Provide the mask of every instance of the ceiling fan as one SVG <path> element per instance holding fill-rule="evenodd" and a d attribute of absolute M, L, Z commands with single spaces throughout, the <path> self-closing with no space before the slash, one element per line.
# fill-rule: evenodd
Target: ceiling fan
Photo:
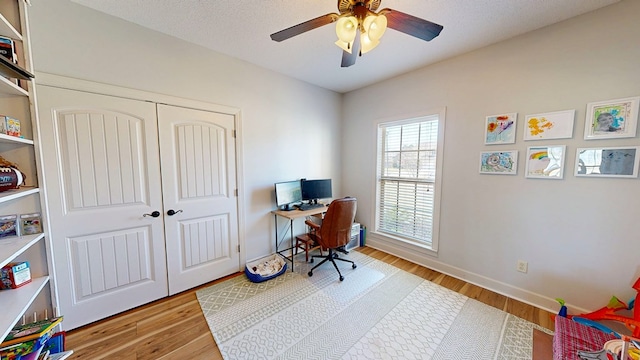
<path fill-rule="evenodd" d="M 307 21 L 272 34 L 271 39 L 279 42 L 331 23 L 337 22 L 336 31 L 338 39 L 335 44 L 343 49 L 341 67 L 348 67 L 355 64 L 357 56 L 366 53 L 377 46 L 387 27 L 424 40 L 429 41 L 438 36 L 443 28 L 441 25 L 401 12 L 387 8 L 381 10 L 376 13 L 382 0 L 338 0 L 338 7 L 339 13 L 330 13 Z"/>

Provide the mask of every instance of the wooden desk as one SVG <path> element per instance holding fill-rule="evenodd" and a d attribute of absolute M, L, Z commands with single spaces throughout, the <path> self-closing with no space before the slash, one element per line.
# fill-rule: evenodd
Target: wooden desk
<path fill-rule="evenodd" d="M 294 252 L 294 220 L 300 218 L 319 215 L 327 211 L 328 206 L 324 206 L 303 211 L 299 210 L 283 211 L 285 210 L 274 210 L 270 212 L 274 214 L 275 224 L 275 230 L 276 252 L 286 260 L 291 261 L 291 270 L 294 271 L 294 258 L 293 260 Z M 278 216 L 289 220 L 289 224 L 282 235 L 282 239 L 279 238 L 278 227 Z M 285 240 L 288 231 L 290 235 L 290 247 L 283 249 L 279 248 L 280 243 Z M 288 256 L 283 252 L 290 251 L 292 255 Z"/>

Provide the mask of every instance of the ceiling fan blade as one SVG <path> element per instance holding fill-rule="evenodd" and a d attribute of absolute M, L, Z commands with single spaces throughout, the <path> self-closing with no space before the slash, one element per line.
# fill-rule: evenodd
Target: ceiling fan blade
<path fill-rule="evenodd" d="M 348 67 L 354 65 L 356 61 L 357 57 L 360 53 L 361 47 L 361 42 L 360 31 L 361 30 L 357 29 L 355 38 L 352 46 L 351 53 L 343 50 L 343 54 L 342 58 L 341 67 Z"/>
<path fill-rule="evenodd" d="M 314 29 L 331 23 L 335 21 L 339 18 L 339 14 L 331 13 L 307 21 L 299 24 L 277 32 L 270 35 L 271 39 L 279 42 L 290 38 L 303 33 Z"/>
<path fill-rule="evenodd" d="M 443 26 L 405 13 L 386 8 L 378 13 L 387 17 L 387 27 L 427 41 L 429 41 L 438 36 L 443 28 Z"/>
<path fill-rule="evenodd" d="M 348 67 L 354 65 L 356 61 L 357 56 L 358 55 L 354 53 L 350 53 L 344 50 L 343 50 L 342 54 L 342 58 L 341 67 Z"/>

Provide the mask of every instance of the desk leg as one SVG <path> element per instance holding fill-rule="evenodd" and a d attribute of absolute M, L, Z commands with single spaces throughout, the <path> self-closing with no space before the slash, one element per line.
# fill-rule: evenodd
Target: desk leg
<path fill-rule="evenodd" d="M 292 256 L 288 257 L 280 252 L 279 248 L 279 244 L 278 223 L 278 215 L 274 215 L 275 227 L 275 237 L 276 253 L 282 256 L 287 260 L 291 261 L 291 271 L 294 272 L 294 252 L 293 247 L 294 249 L 293 223 L 293 219 L 290 219 L 289 229 L 290 235 L 290 247 L 289 251 L 291 251 L 291 255 Z M 284 241 L 286 234 L 286 230 L 283 237 Z"/>
<path fill-rule="evenodd" d="M 293 273 L 294 269 L 294 231 L 293 224 L 294 220 L 292 218 L 290 221 L 290 238 L 291 264 L 291 270 Z"/>
<path fill-rule="evenodd" d="M 276 254 L 279 254 L 278 247 L 278 241 L 279 237 L 278 230 L 278 215 L 274 215 L 275 227 L 275 244 Z"/>

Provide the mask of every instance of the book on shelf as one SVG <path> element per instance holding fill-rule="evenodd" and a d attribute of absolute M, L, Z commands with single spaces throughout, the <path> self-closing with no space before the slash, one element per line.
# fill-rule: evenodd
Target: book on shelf
<path fill-rule="evenodd" d="M 49 356 L 49 360 L 61 360 L 65 359 L 69 357 L 73 354 L 73 351 L 65 351 L 63 352 L 51 354 Z"/>
<path fill-rule="evenodd" d="M 7 37 L 1 36 L 0 37 L 0 56 L 2 56 L 10 60 L 14 63 L 17 63 L 17 59 L 15 47 L 13 39 Z"/>
<path fill-rule="evenodd" d="M 11 345 L 21 343 L 32 340 L 38 339 L 47 334 L 62 321 L 62 316 L 16 326 L 12 329 L 2 343 L 0 343 L 0 349 Z"/>
<path fill-rule="evenodd" d="M 5 360 L 37 360 L 43 349 L 45 344 L 50 338 L 50 333 L 47 333 L 39 338 L 15 344 L 0 348 L 0 359 Z"/>
<path fill-rule="evenodd" d="M 55 328 L 62 320 L 62 316 L 22 325 L 15 326 L 0 345 L 0 359 L 5 360 L 37 360 L 42 352 L 45 345 L 51 338 Z"/>

